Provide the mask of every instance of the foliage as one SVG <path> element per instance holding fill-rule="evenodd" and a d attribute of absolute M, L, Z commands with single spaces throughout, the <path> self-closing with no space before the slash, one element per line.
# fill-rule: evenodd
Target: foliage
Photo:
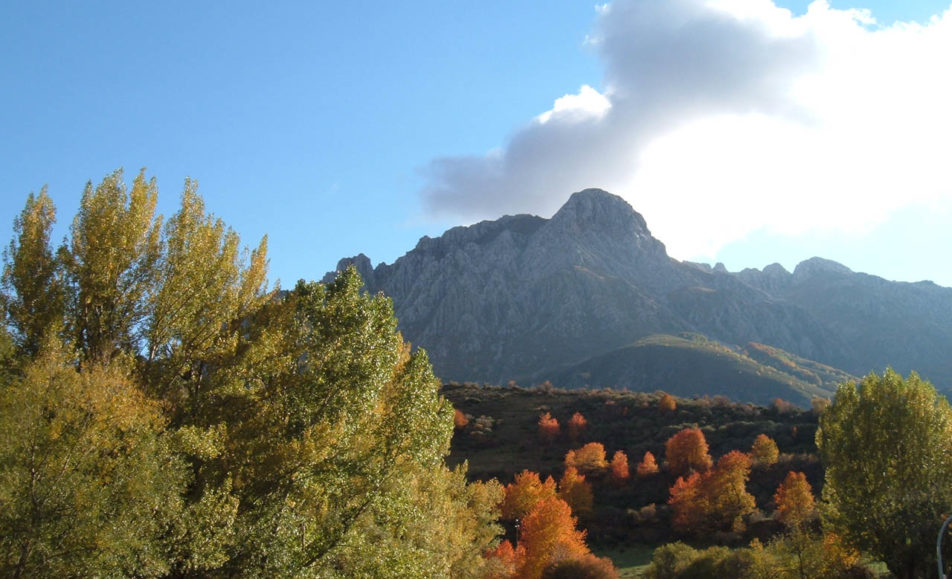
<path fill-rule="evenodd" d="M 587 474 L 592 473 L 599 473 L 603 471 L 607 468 L 606 453 L 604 447 L 601 443 L 593 442 L 586 444 L 579 449 L 571 450 L 566 454 L 564 462 L 566 468 L 576 467 L 579 471 Z"/>
<path fill-rule="evenodd" d="M 761 433 L 755 439 L 751 449 L 751 457 L 755 466 L 761 468 L 769 467 L 777 463 L 779 456 L 779 450 L 775 441 L 767 435 Z"/>
<path fill-rule="evenodd" d="M 739 579 L 837 579 L 873 577 L 866 568 L 860 566 L 854 555 L 844 550 L 828 538 L 808 533 L 801 529 L 773 540 L 766 546 L 756 539 L 748 547 L 732 550 L 719 545 L 699 550 L 680 542 L 666 544 L 656 549 L 651 563 L 642 576 L 651 579 L 677 579 L 723 577 Z"/>
<path fill-rule="evenodd" d="M 441 397 L 425 352 L 402 342 L 388 298 L 367 295 L 357 271 L 347 269 L 330 285 L 300 282 L 291 293 L 267 290 L 266 239 L 252 251 L 242 250 L 238 235 L 206 211 L 193 182 L 187 180 L 179 210 L 164 224 L 155 214 L 157 187 L 140 172 L 128 190 L 119 171 L 85 190 L 67 243 L 54 252 L 48 240 L 55 211 L 44 192 L 28 199 L 5 260 L 2 301 L 15 336 L 14 365 L 1 351 L 5 381 L 0 387 L 0 557 L 5 574 L 59 576 L 184 575 L 217 576 L 477 576 L 501 529 L 494 523 L 503 491 L 497 483 L 467 484 L 465 465 L 450 471 L 443 463 L 453 428 L 453 408 Z"/>
<path fill-rule="evenodd" d="M 815 500 L 810 485 L 804 473 L 789 471 L 773 497 L 777 506 L 776 519 L 790 527 L 800 527 L 815 515 Z"/>
<path fill-rule="evenodd" d="M 636 470 L 638 476 L 643 477 L 650 476 L 658 473 L 659 471 L 654 455 L 650 451 L 646 451 L 641 462 L 637 465 Z"/>
<path fill-rule="evenodd" d="M 179 509 L 186 480 L 185 464 L 172 454 L 158 405 L 146 399 L 129 376 L 128 365 L 117 361 L 104 365 L 93 363 L 77 371 L 70 351 L 51 338 L 26 367 L 22 378 L 0 388 L 0 574 L 5 576 L 160 575 L 168 572 L 169 537 L 180 529 Z"/>
<path fill-rule="evenodd" d="M 952 412 L 947 401 L 929 384 L 913 373 L 904 379 L 891 369 L 881 375 L 869 374 L 859 385 L 847 384 L 838 389 L 831 405 L 821 416 L 817 444 L 826 467 L 826 482 L 822 495 L 828 506 L 823 513 L 825 522 L 849 543 L 883 560 L 895 575 L 905 577 L 929 575 L 936 567 L 934 545 L 937 531 L 952 506 L 952 438 Z"/>
<path fill-rule="evenodd" d="M 755 511 L 755 498 L 746 491 L 746 484 L 750 473 L 751 463 L 747 455 L 738 451 L 733 451 L 719 458 L 716 468 L 705 473 L 693 472 L 686 478 L 680 476 L 671 488 L 669 502 L 674 512 L 673 527 L 682 532 L 699 532 L 707 530 L 726 530 L 739 531 L 744 529 L 744 517 Z"/>
<path fill-rule="evenodd" d="M 590 553 L 585 543 L 585 533 L 576 529 L 576 519 L 572 515 L 570 506 L 560 498 L 552 497 L 539 502 L 523 519 L 520 529 L 519 545 L 525 549 L 525 559 L 518 574 L 519 579 L 536 579 L 541 577 L 544 569 L 553 563 L 581 558 Z"/>
<path fill-rule="evenodd" d="M 515 476 L 514 481 L 505 487 L 505 496 L 501 505 L 501 517 L 506 520 L 518 520 L 524 518 L 532 509 L 538 503 L 549 498 L 556 496 L 556 484 L 552 477 L 547 477 L 543 483 L 538 473 L 525 470 Z"/>
<path fill-rule="evenodd" d="M 665 392 L 661 397 L 658 402 L 658 408 L 660 412 L 666 413 L 670 413 L 676 411 L 677 405 L 675 398 L 671 395 Z"/>
<path fill-rule="evenodd" d="M 454 430 L 461 430 L 468 425 L 469 421 L 465 414 L 458 409 L 454 409 Z"/>
<path fill-rule="evenodd" d="M 542 576 L 543 579 L 617 579 L 618 574 L 610 559 L 597 557 L 591 553 L 581 558 L 556 562 L 545 569 Z"/>
<path fill-rule="evenodd" d="M 13 329 L 18 347 L 29 356 L 36 356 L 47 332 L 58 329 L 61 323 L 66 296 L 63 277 L 50 244 L 50 237 L 56 214 L 52 201 L 44 188 L 37 196 L 30 194 L 23 210 L 15 220 L 13 229 L 16 236 L 5 253 L 5 265 L 3 269 L 2 281 L 6 302 L 7 317 Z"/>
<path fill-rule="evenodd" d="M 568 423 L 568 433 L 569 437 L 572 442 L 577 442 L 582 433 L 584 433 L 587 429 L 588 423 L 585 417 L 579 412 L 575 412 L 570 419 Z"/>
<path fill-rule="evenodd" d="M 548 444 L 555 440 L 558 436 L 560 432 L 560 426 L 558 420 L 551 416 L 549 412 L 546 412 L 539 416 L 538 427 L 538 434 L 539 438 L 543 443 Z"/>
<path fill-rule="evenodd" d="M 619 484 L 625 482 L 630 476 L 627 454 L 620 450 L 616 450 L 609 465 L 609 470 L 612 480 Z"/>
<path fill-rule="evenodd" d="M 708 446 L 703 432 L 698 428 L 686 428 L 675 434 L 665 443 L 665 460 L 668 471 L 677 476 L 686 475 L 692 470 L 705 473 L 712 465 L 712 460 L 708 452 Z"/>
<path fill-rule="evenodd" d="M 557 496 L 567 503 L 575 514 L 583 517 L 591 514 L 593 502 L 593 494 L 591 486 L 586 480 L 584 475 L 579 474 L 578 470 L 574 467 L 568 467 L 564 473 L 558 484 L 558 491 Z"/>

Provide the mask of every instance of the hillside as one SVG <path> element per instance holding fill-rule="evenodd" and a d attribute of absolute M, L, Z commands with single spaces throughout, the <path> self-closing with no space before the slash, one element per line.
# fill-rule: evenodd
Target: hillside
<path fill-rule="evenodd" d="M 664 351 L 671 366 L 702 362 L 721 371 L 692 370 L 684 377 L 696 392 L 720 392 L 740 400 L 764 400 L 762 393 L 781 383 L 800 394 L 789 396 L 802 402 L 839 379 L 891 366 L 904 374 L 915 369 L 942 389 L 952 384 L 952 360 L 945 353 L 952 350 L 952 290 L 926 282 L 913 284 L 891 282 L 821 259 L 806 260 L 791 273 L 778 265 L 737 273 L 669 258 L 663 243 L 652 236 L 643 217 L 620 198 L 595 188 L 574 194 L 551 219 L 521 214 L 448 230 L 438 238 L 423 237 L 415 248 L 392 264 L 373 265 L 365 255 L 341 260 L 338 269 L 354 264 L 371 292 L 382 291 L 393 299 L 401 331 L 413 344 L 427 349 L 437 374 L 446 380 L 504 383 L 510 380 L 639 389 L 676 389 L 684 371 L 647 367 L 647 346 L 632 347 L 650 336 L 697 334 L 747 356 L 741 365 L 742 384 L 726 379 L 724 364 L 708 364 L 712 358 L 682 347 Z M 779 359 L 762 349 L 751 354 L 750 342 L 782 352 Z M 750 363 L 754 362 L 786 374 L 779 377 Z M 609 361 L 612 371 L 591 371 Z M 788 372 L 786 361 L 797 359 L 796 368 Z"/>
<path fill-rule="evenodd" d="M 663 383 L 667 392 L 684 397 L 721 395 L 765 405 L 779 398 L 807 407 L 813 397 L 831 397 L 837 384 L 854 378 L 831 368 L 820 374 L 813 369 L 822 369 L 821 365 L 792 355 L 779 349 L 752 343 L 745 348 L 730 347 L 695 334 L 685 334 L 681 336 L 653 335 L 608 353 L 594 357 L 555 375 L 554 383 L 569 388 L 585 388 L 591 385 L 622 385 L 633 390 L 652 391 Z"/>
<path fill-rule="evenodd" d="M 565 453 L 588 442 L 601 442 L 610 456 L 619 449 L 627 454 L 632 469 L 649 450 L 662 464 L 666 439 L 684 428 L 698 426 L 704 433 L 714 459 L 734 449 L 749 450 L 758 433 L 774 438 L 782 454 L 780 463 L 769 469 L 754 471 L 748 489 L 766 510 L 774 491 L 788 470 L 804 471 L 818 494 L 823 484 L 822 468 L 816 457 L 814 438 L 818 422 L 814 413 L 793 408 L 732 403 L 723 397 L 680 398 L 674 412 L 664 412 L 657 407 L 660 395 L 612 390 L 566 390 L 547 386 L 530 388 L 482 386 L 471 384 L 447 384 L 441 391 L 470 421 L 455 433 L 448 462 L 453 465 L 467 461 L 470 479 L 483 480 L 496 478 L 504 483 L 511 482 L 515 474 L 527 469 L 558 479 L 564 469 Z M 584 521 L 595 544 L 610 546 L 628 541 L 654 543 L 671 539 L 665 507 L 673 477 L 664 473 L 617 488 L 596 481 L 595 514 Z M 539 442 L 538 421 L 541 413 L 548 412 L 563 425 L 562 434 L 550 443 Z M 587 419 L 588 427 L 574 442 L 563 428 L 576 411 Z M 659 505 L 657 519 L 646 521 L 637 514 L 641 508 L 651 504 Z"/>

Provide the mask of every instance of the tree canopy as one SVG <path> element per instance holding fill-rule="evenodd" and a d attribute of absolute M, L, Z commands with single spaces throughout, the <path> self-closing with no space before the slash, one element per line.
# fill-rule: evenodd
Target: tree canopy
<path fill-rule="evenodd" d="M 831 404 L 821 416 L 816 441 L 827 472 L 822 494 L 827 506 L 823 514 L 826 522 L 849 543 L 882 559 L 898 577 L 932 576 L 936 570 L 935 539 L 943 519 L 952 508 L 952 409 L 930 384 L 913 373 L 905 379 L 891 369 L 882 375 L 870 374 L 858 385 L 851 383 L 839 388 Z"/>
<path fill-rule="evenodd" d="M 13 337 L 15 363 L 0 388 L 0 571 L 3 575 L 284 576 L 464 577 L 478 575 L 500 529 L 494 523 L 503 492 L 497 482 L 467 484 L 464 469 L 448 470 L 443 461 L 453 429 L 453 408 L 443 399 L 424 350 L 412 350 L 397 331 L 390 299 L 366 294 L 355 270 L 343 271 L 331 285 L 300 281 L 291 292 L 268 287 L 266 238 L 252 250 L 243 249 L 238 235 L 206 210 L 194 182 L 186 181 L 178 211 L 167 220 L 155 214 L 158 186 L 141 171 L 128 189 L 119 170 L 95 186 L 87 185 L 67 241 L 57 248 L 49 242 L 56 211 L 45 191 L 30 197 L 14 225 L 16 236 L 4 257 L 3 310 Z"/>

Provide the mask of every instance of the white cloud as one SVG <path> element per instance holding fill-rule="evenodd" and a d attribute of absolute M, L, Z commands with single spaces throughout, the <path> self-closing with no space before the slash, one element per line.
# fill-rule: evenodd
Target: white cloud
<path fill-rule="evenodd" d="M 583 85 L 578 94 L 568 94 L 556 100 L 552 109 L 537 116 L 536 119 L 539 123 L 544 124 L 555 118 L 571 122 L 580 122 L 601 119 L 611 107 L 611 103 L 609 99 L 588 85 Z"/>
<path fill-rule="evenodd" d="M 880 28 L 868 11 L 831 9 L 825 2 L 814 2 L 800 18 L 767 0 L 618 0 L 598 10 L 598 22 L 589 40 L 601 54 L 606 70 L 602 93 L 588 86 L 556 100 L 553 107 L 522 128 L 494 155 L 436 159 L 428 168 L 423 197 L 432 212 L 472 220 L 519 212 L 551 214 L 571 192 L 587 187 L 602 187 L 628 198 L 676 257 L 713 256 L 719 248 L 758 229 L 795 236 L 813 231 L 868 232 L 902 207 L 952 200 L 952 74 L 952 9 L 924 24 L 902 23 Z"/>

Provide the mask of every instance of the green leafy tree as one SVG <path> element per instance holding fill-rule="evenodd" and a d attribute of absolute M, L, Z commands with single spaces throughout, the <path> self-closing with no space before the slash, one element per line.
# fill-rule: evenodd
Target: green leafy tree
<path fill-rule="evenodd" d="M 134 180 L 131 190 L 127 190 L 121 169 L 108 176 L 94 189 L 89 182 L 81 198 L 79 211 L 72 223 L 69 250 L 61 252 L 70 286 L 71 321 L 77 345 L 85 358 L 106 361 L 121 351 L 138 352 L 141 325 L 147 314 L 147 306 L 157 273 L 155 266 L 160 256 L 160 220 L 155 217 L 157 190 L 154 178 L 147 181 L 143 169 Z"/>
<path fill-rule="evenodd" d="M 50 245 L 51 230 L 55 222 L 55 208 L 44 187 L 38 196 L 30 194 L 23 210 L 14 222 L 14 232 L 16 236 L 5 253 L 5 262 L 2 279 L 8 321 L 14 330 L 17 344 L 29 357 L 37 354 L 47 332 L 52 328 L 57 328 L 62 325 L 65 303 L 65 291 L 61 268 Z"/>
<path fill-rule="evenodd" d="M 823 495 L 828 507 L 824 513 L 826 522 L 849 543 L 883 560 L 897 577 L 926 577 L 935 573 L 935 538 L 944 516 L 952 509 L 952 412 L 947 401 L 914 373 L 904 379 L 894 371 L 888 369 L 883 376 L 870 374 L 858 386 L 851 383 L 839 387 L 830 407 L 821 415 L 816 440 L 827 472 Z"/>
<path fill-rule="evenodd" d="M 37 576 L 157 576 L 169 571 L 170 548 L 166 540 L 178 527 L 186 473 L 182 462 L 173 455 L 164 428 L 164 419 L 157 405 L 147 400 L 131 379 L 127 364 L 120 361 L 86 366 L 79 372 L 69 351 L 52 340 L 25 369 L 23 377 L 0 390 L 0 575 L 16 577 Z"/>
<path fill-rule="evenodd" d="M 351 268 L 329 285 L 302 282 L 281 296 L 267 288 L 266 239 L 253 251 L 241 250 L 239 236 L 206 211 L 193 183 L 187 180 L 180 209 L 164 226 L 154 214 L 157 188 L 140 173 L 128 191 L 117 171 L 95 189 L 88 185 L 67 246 L 61 249 L 49 280 L 64 272 L 62 310 L 28 296 L 43 284 L 29 278 L 30 264 L 53 260 L 47 241 L 53 204 L 31 198 L 21 217 L 21 230 L 33 232 L 12 243 L 4 275 L 5 303 L 18 337 L 18 355 L 27 360 L 23 381 L 8 369 L 5 334 L 0 335 L 0 359 L 6 382 L 0 386 L 0 465 L 0 563 L 9 575 L 85 576 L 156 575 L 189 576 L 368 576 L 379 577 L 478 576 L 500 530 L 495 521 L 503 490 L 498 484 L 466 484 L 464 469 L 450 470 L 443 464 L 453 427 L 453 409 L 441 396 L 425 351 L 413 351 L 398 332 L 390 299 L 363 293 L 361 277 Z M 32 345 L 42 335 L 57 347 L 54 365 L 46 354 L 29 363 Z M 63 336 L 73 336 L 76 351 L 57 344 Z"/>

